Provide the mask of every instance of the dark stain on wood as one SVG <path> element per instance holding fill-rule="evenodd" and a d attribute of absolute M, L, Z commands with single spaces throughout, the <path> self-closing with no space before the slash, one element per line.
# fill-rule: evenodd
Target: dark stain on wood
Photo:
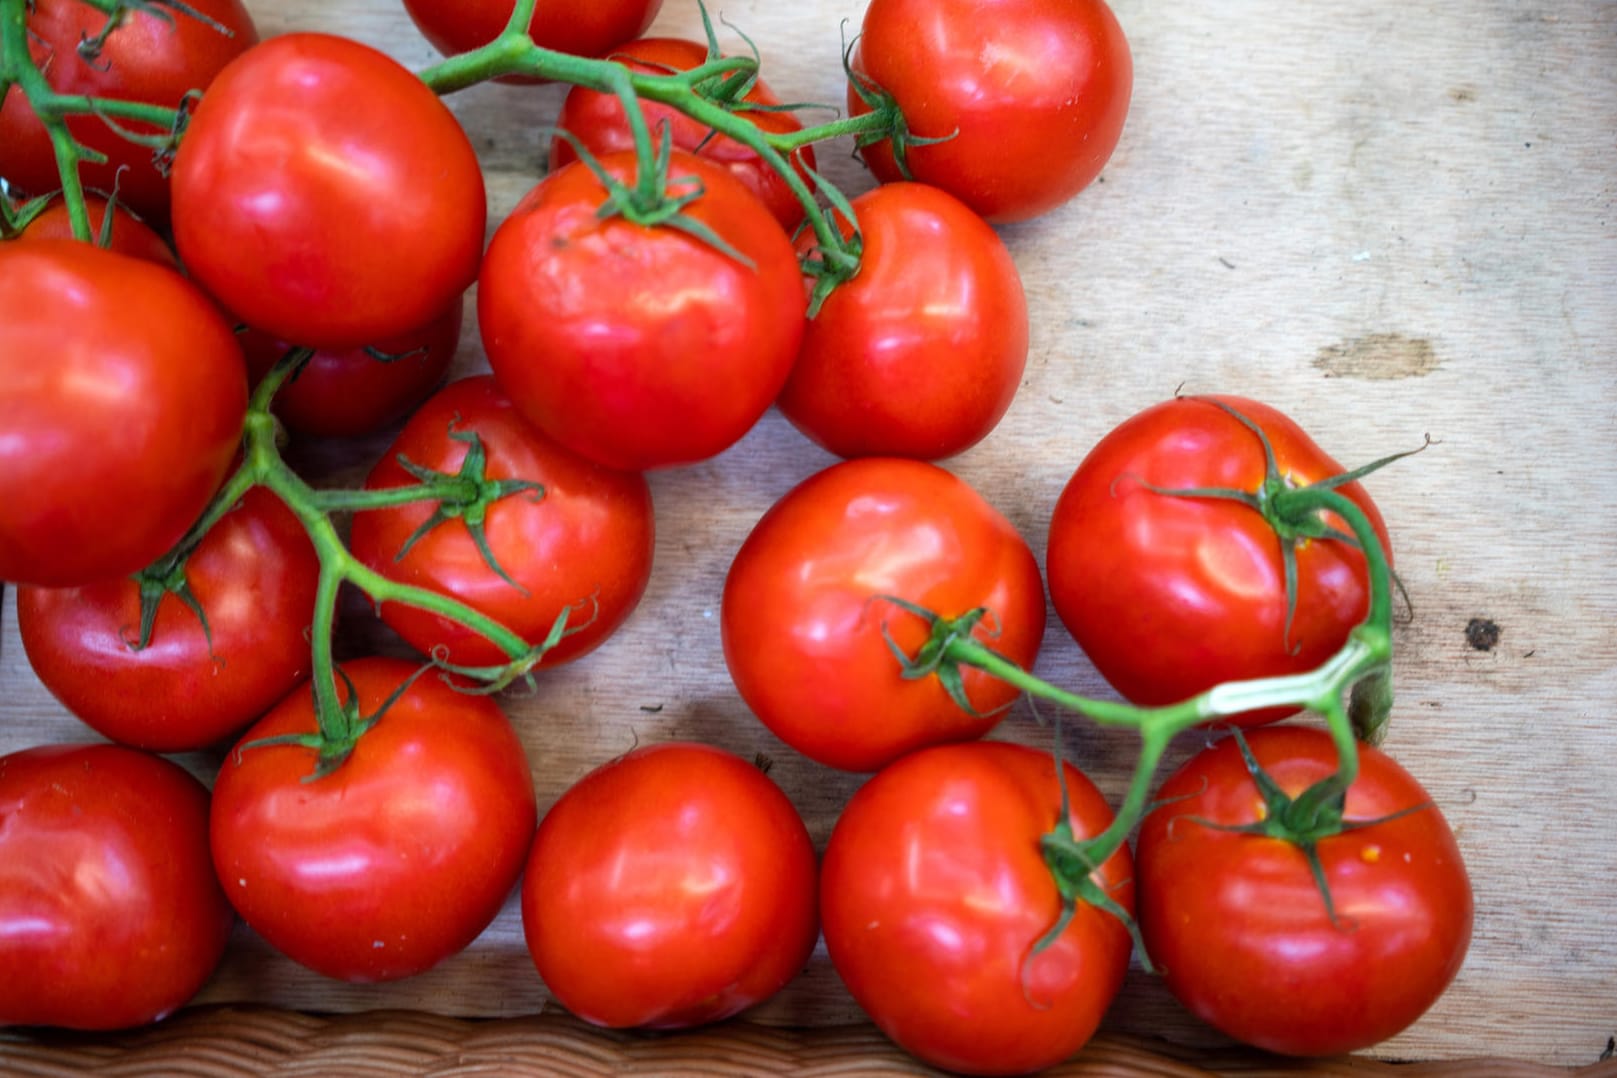
<path fill-rule="evenodd" d="M 1501 630 L 1498 624 L 1489 619 L 1481 618 L 1473 618 L 1466 624 L 1465 637 L 1468 645 L 1475 650 L 1485 652 L 1492 651 L 1498 644 L 1501 634 Z"/>
<path fill-rule="evenodd" d="M 1423 377 L 1438 369 L 1440 363 L 1431 342 L 1423 338 L 1414 338 L 1395 333 L 1378 333 L 1350 339 L 1320 349 L 1314 361 L 1314 366 L 1325 373 L 1326 377 L 1341 377 L 1376 381 Z"/>

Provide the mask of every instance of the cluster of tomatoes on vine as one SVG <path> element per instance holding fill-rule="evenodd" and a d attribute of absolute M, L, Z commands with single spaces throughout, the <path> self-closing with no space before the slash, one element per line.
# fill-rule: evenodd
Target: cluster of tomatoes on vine
<path fill-rule="evenodd" d="M 189 1000 L 215 968 L 236 914 L 282 953 L 332 978 L 385 981 L 431 969 L 482 933 L 519 880 L 528 948 L 556 999 L 601 1025 L 671 1028 L 718 1020 L 768 998 L 798 973 L 820 937 L 853 996 L 894 1040 L 930 1063 L 973 1073 L 1020 1072 L 1060 1062 L 1091 1037 L 1140 944 L 1189 1007 L 1234 1036 L 1282 1052 L 1329 1053 L 1375 1044 L 1416 1020 L 1455 975 L 1470 935 L 1470 892 L 1452 835 L 1414 781 L 1375 749 L 1354 747 L 1345 691 L 1385 721 L 1388 664 L 1386 531 L 1367 494 L 1283 415 L 1252 400 L 1175 399 L 1129 420 L 1084 457 L 1053 512 L 1044 574 L 1025 539 L 977 492 L 936 464 L 985 438 L 1009 408 L 1027 359 L 1027 305 L 1014 262 L 992 226 L 1059 207 L 1096 177 L 1122 132 L 1132 77 L 1127 41 L 1102 0 L 1013 0 L 987 25 L 961 0 L 871 0 L 848 58 L 848 116 L 809 127 L 758 78 L 759 60 L 706 42 L 643 38 L 659 2 L 403 4 L 446 60 L 419 75 L 351 39 L 300 33 L 261 41 L 237 0 L 0 0 L 0 174 L 8 182 L 0 269 L 0 576 L 18 587 L 19 630 L 42 683 L 113 745 L 39 748 L 0 759 L 0 956 L 0 1022 L 112 1029 L 156 1019 Z M 735 558 L 721 600 L 725 660 L 745 704 L 784 742 L 825 766 L 870 773 L 818 858 L 794 806 L 757 767 L 706 745 L 650 745 L 592 771 L 540 820 L 523 749 L 492 692 L 599 647 L 639 603 L 651 571 L 654 518 L 644 471 L 702 462 L 733 446 L 771 406 L 844 461 L 806 480 L 763 516 Z M 571 82 L 551 147 L 550 171 L 491 234 L 478 156 L 439 94 L 490 79 Z M 1140 733 L 1142 762 L 1117 815 L 1079 769 L 1018 745 L 981 741 L 1023 692 Z M 280 456 L 285 430 L 336 437 L 386 429 L 409 417 L 360 490 L 312 488 Z M 1060 620 L 1128 704 L 1086 700 L 1032 678 L 1046 623 L 1045 580 Z M 341 589 L 358 588 L 425 661 L 331 656 Z M 1215 744 L 1157 789 L 1153 770 L 1172 736 L 1213 719 L 1257 726 L 1305 707 L 1323 712 L 1329 729 L 1266 729 Z M 817 175 L 814 143 L 852 137 L 881 185 L 850 202 Z M 441 387 L 474 282 L 480 335 L 492 372 Z M 976 95 L 949 65 L 976 63 L 990 34 L 1016 93 Z M 231 743 L 211 791 L 155 755 Z M 129 878 L 97 899 L 73 882 L 113 857 Z M 131 955 L 163 953 L 131 986 Z"/>

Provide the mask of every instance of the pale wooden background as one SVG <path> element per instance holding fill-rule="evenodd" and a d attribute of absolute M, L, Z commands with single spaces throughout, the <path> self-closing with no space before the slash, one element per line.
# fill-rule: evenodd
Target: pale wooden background
<path fill-rule="evenodd" d="M 1477 930 L 1467 965 L 1436 1010 L 1377 1053 L 1402 1059 L 1500 1055 L 1562 1063 L 1591 1063 L 1617 1032 L 1617 726 L 1617 538 L 1617 3 L 1351 1 L 1333 5 L 1237 0 L 1176 5 L 1116 0 L 1136 58 L 1135 98 L 1121 146 L 1099 184 L 1048 218 L 1004 229 L 1032 301 L 1032 348 L 1025 385 L 1001 430 L 950 465 L 1002 508 L 1042 554 L 1051 505 L 1080 456 L 1112 425 L 1179 389 L 1255 395 L 1293 414 L 1336 457 L 1353 464 L 1434 438 L 1439 444 L 1368 483 L 1387 517 L 1416 616 L 1397 633 L 1400 703 L 1387 747 L 1424 781 L 1456 827 L 1477 888 Z M 593 766 L 639 742 L 698 737 L 746 754 L 765 750 L 820 844 L 858 781 L 795 758 L 746 713 L 724 673 L 716 612 L 729 558 L 772 499 L 830 461 L 772 413 L 742 444 L 710 464 L 652 478 L 659 518 L 656 570 L 643 606 L 618 638 L 588 660 L 548 677 L 536 696 L 507 699 L 532 758 L 541 807 Z M 404 1006 L 458 1014 L 521 1014 L 544 1004 L 512 903 L 474 949 L 435 972 L 393 987 L 354 988 L 323 981 L 267 954 L 245 931 L 204 1000 L 261 1000 L 314 1011 Z M 787 100 L 840 101 L 839 22 L 857 27 L 863 0 L 733 1 L 714 7 L 758 42 L 770 83 Z M 538 176 L 545 150 L 534 129 L 553 117 L 560 89 L 484 86 L 452 99 L 487 164 L 493 225 Z M 393 0 L 249 0 L 266 34 L 301 28 L 348 32 L 418 68 L 434 58 Z M 0 648 L 0 751 L 87 736 L 35 682 L 18 647 L 8 599 Z M 820 953 L 803 977 L 754 1016 L 771 1023 L 820 1024 L 858 1017 Z M 1216 1043 L 1138 970 L 1109 1018 L 1109 1028 Z M 1134 749 L 1127 738 L 1074 729 L 1068 748 L 1110 791 L 1119 791 Z M 1082 691 L 1107 691 L 1054 620 L 1039 672 Z M 352 450 L 314 445 L 306 456 L 361 476 L 383 442 Z M 668 0 L 656 31 L 699 37 L 694 0 Z M 821 162 L 851 194 L 870 182 L 841 148 L 823 149 Z M 1479 616 L 1501 627 L 1494 651 L 1469 648 L 1464 627 Z M 1024 711 L 999 736 L 1045 741 Z M 485 365 L 469 323 L 459 367 Z M 389 645 L 382 632 L 358 628 L 351 649 Z M 206 777 L 214 760 L 185 760 Z"/>

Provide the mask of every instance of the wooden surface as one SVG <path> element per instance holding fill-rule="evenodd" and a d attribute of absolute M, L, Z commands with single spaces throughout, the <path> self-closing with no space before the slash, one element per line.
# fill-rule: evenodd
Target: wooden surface
<path fill-rule="evenodd" d="M 1000 506 L 1042 555 L 1049 513 L 1062 484 L 1091 444 L 1120 420 L 1182 388 L 1257 396 L 1291 414 L 1345 464 L 1436 441 L 1366 484 L 1386 515 L 1415 616 L 1397 630 L 1399 703 L 1387 748 L 1420 777 L 1454 823 L 1477 889 L 1477 931 L 1465 969 L 1435 1010 L 1376 1054 L 1408 1060 L 1498 1056 L 1566 1065 L 1592 1063 L 1617 1033 L 1617 917 L 1611 895 L 1617 856 L 1617 310 L 1617 4 L 1426 3 L 1362 0 L 1330 5 L 1251 0 L 1174 4 L 1118 0 L 1114 7 L 1135 49 L 1135 98 L 1120 148 L 1100 182 L 1058 213 L 1002 231 L 1023 273 L 1034 319 L 1027 379 L 1002 429 L 949 465 Z M 773 413 L 743 443 L 710 464 L 652 477 L 659 527 L 656 570 L 643 605 L 620 635 L 589 659 L 547 677 L 536 695 L 507 698 L 533 763 L 541 808 L 593 766 L 639 742 L 695 737 L 747 754 L 765 750 L 820 845 L 858 779 L 807 763 L 773 740 L 740 704 L 724 671 L 716 612 L 729 558 L 769 503 L 829 460 Z M 405 1008 L 460 1015 L 531 1014 L 545 1001 L 511 904 L 469 953 L 416 980 L 375 989 L 329 983 L 271 956 L 245 931 L 203 999 L 330 1011 Z M 861 0 L 731 1 L 714 8 L 758 43 L 766 77 L 785 100 L 840 101 L 839 21 L 857 26 Z M 537 177 L 560 89 L 485 86 L 452 99 L 487 163 L 492 227 Z M 394 0 L 249 0 L 266 34 L 304 28 L 349 32 L 418 68 L 434 59 Z M 27 671 L 8 598 L 0 647 L 0 751 L 87 736 Z M 1196 1048 L 1220 1044 L 1137 969 L 1106 1024 L 1113 1033 L 1162 1035 Z M 750 1017 L 771 1025 L 843 1024 L 859 1018 L 820 951 L 799 981 Z M 1068 751 L 1114 795 L 1134 753 L 1129 738 L 1072 728 Z M 1054 619 L 1038 672 L 1083 692 L 1107 691 Z M 840 148 L 820 153 L 832 180 L 855 194 L 870 183 Z M 699 35 L 694 0 L 668 0 L 656 31 Z M 355 451 L 315 445 L 306 454 L 362 475 L 381 443 Z M 1019 710 L 997 736 L 1042 742 L 1044 734 Z M 1499 627 L 1491 651 L 1469 645 L 1465 627 L 1479 617 Z M 468 326 L 459 369 L 483 368 L 474 325 Z M 391 646 L 379 630 L 359 628 L 350 647 Z M 184 760 L 209 778 L 214 760 Z"/>

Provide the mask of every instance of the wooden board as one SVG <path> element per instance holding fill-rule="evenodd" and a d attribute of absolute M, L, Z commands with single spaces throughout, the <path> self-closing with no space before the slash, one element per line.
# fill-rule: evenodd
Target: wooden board
<path fill-rule="evenodd" d="M 1617 4 L 1524 5 L 1502 0 L 1444 5 L 1368 0 L 1339 4 L 1116 2 L 1136 55 L 1135 97 L 1122 144 L 1100 182 L 1060 212 L 1002 230 L 1023 273 L 1034 316 L 1028 376 L 1004 426 L 950 466 L 1001 507 L 1040 553 L 1054 497 L 1088 447 L 1121 419 L 1182 389 L 1254 395 L 1289 411 L 1337 458 L 1357 463 L 1434 438 L 1432 449 L 1371 479 L 1415 613 L 1397 632 L 1399 706 L 1387 747 L 1422 779 L 1455 824 L 1477 888 L 1477 935 L 1459 980 L 1423 1022 L 1376 1050 L 1389 1058 L 1456 1059 L 1489 1055 L 1567 1064 L 1592 1062 L 1617 1032 L 1617 918 L 1609 892 L 1617 862 L 1617 568 Z M 820 845 L 858 779 L 807 763 L 773 740 L 739 703 L 722 664 L 716 611 L 726 565 L 757 516 L 796 482 L 832 461 L 771 413 L 743 443 L 709 464 L 652 477 L 659 527 L 654 578 L 640 611 L 603 650 L 504 703 L 522 731 L 542 808 L 591 767 L 639 742 L 695 737 L 747 754 L 766 750 Z M 407 1007 L 460 1016 L 531 1013 L 545 1002 L 511 904 L 473 949 L 436 971 L 399 985 L 363 988 L 327 982 L 267 953 L 244 929 L 204 1001 L 259 1001 L 317 1012 Z M 769 81 L 786 100 L 841 100 L 839 22 L 858 26 L 860 0 L 734 1 L 714 8 L 761 48 Z M 538 176 L 561 88 L 484 86 L 451 99 L 486 160 L 493 226 Z M 301 28 L 348 32 L 419 68 L 435 59 L 394 0 L 251 0 L 266 34 Z M 86 737 L 27 670 L 8 598 L 0 647 L 0 751 Z M 771 1024 L 829 1024 L 859 1017 L 820 952 L 800 980 L 750 1017 Z M 1151 978 L 1136 970 L 1107 1023 L 1110 1030 L 1215 1046 Z M 1114 795 L 1134 752 L 1129 738 L 1073 728 L 1067 748 Z M 1053 618 L 1039 673 L 1092 695 L 1108 692 Z M 852 194 L 870 186 L 856 161 L 830 147 L 820 157 L 832 179 Z M 308 456 L 361 476 L 383 443 L 350 451 L 315 446 Z M 656 32 L 699 36 L 694 2 L 668 0 Z M 1472 618 L 1497 624 L 1498 644 L 1483 652 L 1466 641 Z M 485 367 L 472 323 L 457 364 L 464 373 Z M 1023 710 L 997 736 L 1045 742 Z M 377 629 L 359 627 L 348 647 L 395 646 Z M 215 762 L 199 755 L 184 761 L 207 777 Z"/>

